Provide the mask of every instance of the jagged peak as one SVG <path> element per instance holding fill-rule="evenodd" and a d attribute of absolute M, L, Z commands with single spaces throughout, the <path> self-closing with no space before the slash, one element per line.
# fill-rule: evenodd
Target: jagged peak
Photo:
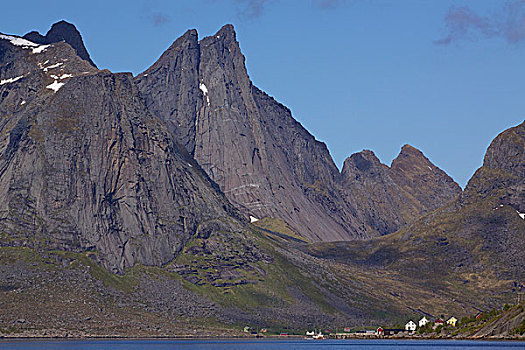
<path fill-rule="evenodd" d="M 219 29 L 219 31 L 214 35 L 219 36 L 223 36 L 227 37 L 230 36 L 234 38 L 236 37 L 236 33 L 233 25 L 231 24 L 225 24 L 224 26 Z"/>
<path fill-rule="evenodd" d="M 358 171 L 365 172 L 382 165 L 382 164 L 378 158 L 372 150 L 364 149 L 363 151 L 357 152 L 353 154 L 344 161 L 343 166 L 342 173 L 343 175 L 353 171 Z"/>
<path fill-rule="evenodd" d="M 164 55 L 175 50 L 177 50 L 182 46 L 183 46 L 187 43 L 191 43 L 189 44 L 195 43 L 195 45 L 198 41 L 198 33 L 196 29 L 189 29 L 181 36 L 175 40 L 169 48 L 165 51 L 163 55 Z"/>
<path fill-rule="evenodd" d="M 393 160 L 390 168 L 392 177 L 393 176 L 401 177 L 405 179 L 415 179 L 424 176 L 428 176 L 437 177 L 445 180 L 456 193 L 462 192 L 460 186 L 444 171 L 430 161 L 424 154 L 424 153 L 415 147 L 408 144 L 406 144 L 402 147 L 398 156 Z"/>
<path fill-rule="evenodd" d="M 24 35 L 24 38 L 35 42 L 39 44 L 50 44 L 62 41 L 64 41 L 76 50 L 76 52 L 79 57 L 87 61 L 96 68 L 95 64 L 91 59 L 87 50 L 85 47 L 82 37 L 80 33 L 75 26 L 75 25 L 64 20 L 62 20 L 53 24 L 44 37 L 36 31 L 32 31 Z"/>
<path fill-rule="evenodd" d="M 428 165 L 434 166 L 421 150 L 409 144 L 402 145 L 402 147 L 397 157 L 392 161 L 391 166 L 392 169 L 400 168 L 408 162 L 413 163 L 417 163 L 415 162 L 422 163 L 420 162 L 426 163 L 423 165 L 430 166 Z"/>
<path fill-rule="evenodd" d="M 363 149 L 362 151 L 354 153 L 349 157 L 347 159 L 354 159 L 364 158 L 368 160 L 372 161 L 376 163 L 380 163 L 380 161 L 373 151 L 368 149 Z"/>
<path fill-rule="evenodd" d="M 505 130 L 493 139 L 486 152 L 484 157 L 483 166 L 496 169 L 504 169 L 508 172 L 514 173 L 518 168 L 521 169 L 519 176 L 523 176 L 525 173 L 525 168 L 522 163 L 525 159 L 525 121 L 518 125 Z"/>
<path fill-rule="evenodd" d="M 215 42 L 224 43 L 225 46 L 232 42 L 239 46 L 236 37 L 236 33 L 233 24 L 226 24 L 217 31 L 214 35 L 208 36 L 202 39 L 200 43 L 209 44 Z"/>
<path fill-rule="evenodd" d="M 74 24 L 71 23 L 64 20 L 62 20 L 53 24 L 50 29 L 47 33 L 46 36 L 55 32 L 63 30 L 74 31 L 78 33 L 79 33 L 77 29 Z"/>
<path fill-rule="evenodd" d="M 401 149 L 400 154 L 415 155 L 422 155 L 424 156 L 423 152 L 417 148 L 409 144 L 404 144 Z"/>
<path fill-rule="evenodd" d="M 156 62 L 142 73 L 138 75 L 143 77 L 153 71 L 157 70 L 160 66 L 170 65 L 173 58 L 180 54 L 180 52 L 186 48 L 193 49 L 198 49 L 198 33 L 196 29 L 188 29 L 184 34 L 179 37 L 171 44 L 169 48 L 165 50 Z"/>

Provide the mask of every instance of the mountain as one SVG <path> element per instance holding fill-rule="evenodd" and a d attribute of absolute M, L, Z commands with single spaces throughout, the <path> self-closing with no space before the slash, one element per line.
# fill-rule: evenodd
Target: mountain
<path fill-rule="evenodd" d="M 523 281 L 524 223 L 523 215 L 524 123 L 500 134 L 488 148 L 483 167 L 476 172 L 464 192 L 417 149 L 405 145 L 390 167 L 381 163 L 370 150 L 357 153 L 348 158 L 339 173 L 326 148 L 293 119 L 289 110 L 255 87 L 248 78 L 232 26 L 224 26 L 216 35 L 199 40 L 194 30 L 179 38 L 148 71 L 136 76 L 96 69 L 66 41 L 42 45 L 17 36 L 0 34 L 0 336 L 140 336 L 240 335 L 246 325 L 275 332 L 304 332 L 304 328 L 393 325 L 418 316 L 451 313 L 460 317 L 510 302 Z M 248 215 L 261 219 L 249 225 Z"/>
<path fill-rule="evenodd" d="M 382 164 L 372 151 L 367 150 L 354 154 L 345 160 L 342 171 L 342 182 L 348 201 L 357 200 L 357 209 L 362 213 L 364 222 L 374 231 L 382 235 L 394 232 L 407 224 L 455 199 L 461 192 L 460 187 L 445 173 L 429 161 L 422 152 L 409 145 L 404 145 L 399 154 L 393 161 L 391 167 Z"/>
<path fill-rule="evenodd" d="M 131 74 L 113 74 L 107 71 L 99 71 L 77 55 L 70 45 L 63 42 L 41 45 L 17 37 L 1 35 L 0 40 L 0 96 L 1 133 L 0 142 L 0 235 L 7 244 L 81 251 L 95 251 L 97 259 L 109 270 L 121 272 L 137 263 L 148 265 L 162 265 L 172 260 L 192 236 L 205 236 L 217 231 L 240 231 L 243 226 L 242 219 L 195 162 L 171 137 L 160 121 L 148 112 L 138 96 Z"/>
<path fill-rule="evenodd" d="M 298 242 L 292 237 L 250 226 L 186 150 L 180 146 L 161 120 L 148 109 L 131 74 L 100 71 L 79 56 L 67 42 L 40 44 L 19 37 L 0 33 L 0 335 L 64 336 L 64 332 L 78 335 L 119 335 L 188 334 L 191 326 L 209 331 L 213 322 L 221 333 L 246 322 L 276 327 L 286 325 L 343 323 L 343 315 L 363 315 L 359 308 L 337 306 L 341 299 L 320 285 L 317 276 L 307 276 L 318 267 L 315 258 L 306 256 L 299 267 L 291 261 L 300 253 L 292 247 Z"/>
<path fill-rule="evenodd" d="M 35 43 L 44 45 L 45 44 L 51 44 L 63 41 L 69 44 L 76 52 L 79 57 L 89 62 L 95 68 L 97 67 L 91 59 L 80 34 L 74 25 L 62 20 L 52 25 L 52 26 L 45 36 L 42 35 L 36 31 L 29 32 L 23 36 L 23 38 Z"/>
<path fill-rule="evenodd" d="M 463 193 L 454 201 L 403 227 L 395 233 L 364 242 L 341 242 L 336 245 L 330 244 L 309 245 L 305 250 L 320 258 L 335 260 L 351 266 L 360 266 L 366 269 L 375 268 L 398 272 L 415 285 L 431 287 L 434 293 L 449 293 L 448 308 L 458 305 L 475 305 L 480 310 L 502 305 L 506 302 L 515 300 L 517 290 L 523 287 L 525 277 L 525 216 L 523 212 L 525 183 L 525 122 L 503 132 L 495 138 L 487 150 L 482 167 L 478 169 L 468 183 Z"/>
<path fill-rule="evenodd" d="M 331 241 L 368 238 L 392 232 L 421 214 L 438 207 L 453 199 L 460 191 L 459 186 L 417 151 L 405 147 L 393 166 L 392 173 L 399 185 L 388 190 L 394 198 L 397 191 L 404 191 L 401 199 L 388 202 L 378 193 L 379 198 L 368 198 L 373 194 L 359 183 L 366 179 L 354 180 L 350 164 L 360 156 L 356 155 L 347 160 L 342 174 L 337 169 L 324 143 L 318 141 L 293 118 L 290 110 L 253 85 L 247 73 L 243 57 L 232 25 L 226 25 L 214 35 L 199 40 L 196 30 L 189 30 L 172 44 L 154 65 L 136 77 L 136 82 L 149 110 L 162 119 L 167 127 L 221 189 L 229 200 L 244 214 L 258 219 L 283 220 L 286 226 L 310 241 Z M 397 206 L 398 202 L 409 198 L 411 205 Z M 388 216 L 377 220 L 370 218 L 386 212 Z M 361 196 L 366 201 L 367 205 L 362 205 Z"/>

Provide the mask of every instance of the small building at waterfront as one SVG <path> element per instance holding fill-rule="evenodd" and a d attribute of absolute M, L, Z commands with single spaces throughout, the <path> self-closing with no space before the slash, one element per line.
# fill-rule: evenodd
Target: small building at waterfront
<path fill-rule="evenodd" d="M 410 331 L 415 331 L 417 327 L 417 326 L 411 319 L 405 326 L 405 330 Z"/>
<path fill-rule="evenodd" d="M 424 315 L 423 318 L 420 319 L 418 323 L 419 327 L 423 327 L 424 326 L 428 323 L 430 322 Z"/>
<path fill-rule="evenodd" d="M 458 320 L 454 317 L 453 316 L 447 320 L 447 324 L 452 326 L 455 327 L 456 327 L 456 324 Z"/>

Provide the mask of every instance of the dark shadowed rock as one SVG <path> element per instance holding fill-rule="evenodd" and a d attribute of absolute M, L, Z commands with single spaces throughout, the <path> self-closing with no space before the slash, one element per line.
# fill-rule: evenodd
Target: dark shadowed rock
<path fill-rule="evenodd" d="M 23 38 L 39 44 L 49 44 L 64 41 L 74 48 L 79 57 L 89 62 L 93 67 L 97 67 L 91 59 L 80 34 L 74 25 L 63 20 L 52 25 L 52 26 L 45 36 L 35 31 L 26 34 Z"/>

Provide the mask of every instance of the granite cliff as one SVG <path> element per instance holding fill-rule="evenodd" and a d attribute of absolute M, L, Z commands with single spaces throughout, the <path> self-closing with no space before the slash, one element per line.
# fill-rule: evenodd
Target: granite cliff
<path fill-rule="evenodd" d="M 371 187 L 376 175 L 351 166 L 354 161 L 358 163 L 362 155 L 357 154 L 346 160 L 342 175 L 337 169 L 324 143 L 318 141 L 292 117 L 290 110 L 253 85 L 246 71 L 245 60 L 240 50 L 233 27 L 227 24 L 214 35 L 199 40 L 196 30 L 189 30 L 166 51 L 152 67 L 136 77 L 136 82 L 149 110 L 163 120 L 167 127 L 240 211 L 256 218 L 271 218 L 284 220 L 294 231 L 310 241 L 331 241 L 368 238 L 392 232 L 428 211 L 436 208 L 455 198 L 460 192 L 459 186 L 415 149 L 405 147 L 392 167 L 388 181 L 398 181 L 395 187 L 388 185 L 380 190 Z M 380 167 L 376 158 L 371 162 Z M 409 203 L 398 206 L 408 199 Z"/>
<path fill-rule="evenodd" d="M 172 260 L 192 236 L 209 236 L 214 231 L 239 231 L 243 225 L 237 213 L 197 164 L 176 142 L 157 118 L 147 111 L 139 96 L 131 74 L 113 74 L 107 71 L 99 71 L 82 58 L 65 42 L 41 45 L 16 37 L 2 35 L 0 39 L 0 112 L 1 118 L 0 157 L 0 211 L 1 215 L 0 230 L 3 244 L 22 245 L 79 251 L 96 251 L 96 257 L 109 270 L 121 272 L 137 263 L 148 265 L 162 265 Z"/>

